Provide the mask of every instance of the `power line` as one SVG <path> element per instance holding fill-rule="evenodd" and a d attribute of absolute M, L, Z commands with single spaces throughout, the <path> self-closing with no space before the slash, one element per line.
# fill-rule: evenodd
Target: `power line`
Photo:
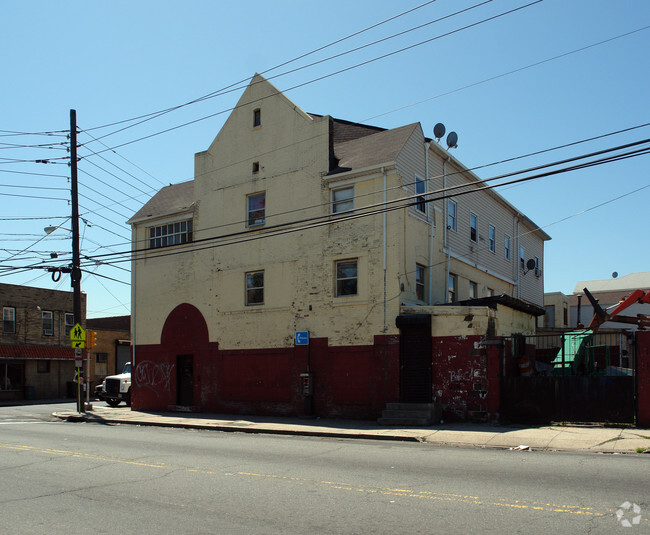
<path fill-rule="evenodd" d="M 343 73 L 398 54 L 437 40 L 491 21 L 542 2 L 544 0 L 534 0 L 534 1 L 522 6 L 506 11 L 485 19 L 413 44 L 402 48 L 370 59 L 336 71 L 321 76 L 293 86 L 282 92 L 278 91 L 263 98 L 270 98 L 278 94 L 288 92 Z M 229 108 L 162 130 L 153 133 L 136 139 L 112 146 L 112 149 L 118 148 L 138 142 L 187 126 L 218 116 L 238 108 L 250 104 L 245 103 L 238 106 Z M 91 154 L 100 154 L 110 149 L 99 150 Z"/>
<path fill-rule="evenodd" d="M 64 137 L 68 135 L 68 130 L 49 131 L 41 132 L 26 132 L 7 130 L 0 130 L 0 137 L 26 136 L 57 136 Z"/>
<path fill-rule="evenodd" d="M 85 130 L 84 133 L 108 149 L 115 154 L 152 178 L 162 185 L 164 182 L 160 180 L 119 153 L 101 141 L 90 134 Z M 153 189 L 150 185 L 145 182 L 134 175 L 123 169 L 114 163 L 102 156 L 103 155 L 96 154 L 98 156 L 105 161 L 136 180 L 148 188 Z M 94 156 L 95 154 L 92 154 L 88 156 Z"/>
<path fill-rule="evenodd" d="M 422 4 L 360 30 L 308 52 L 283 62 L 260 73 L 265 74 L 272 71 L 309 56 L 373 29 L 417 10 L 435 2 L 437 0 L 430 0 Z M 85 131 L 101 129 L 149 117 L 153 119 L 157 117 L 176 110 L 221 94 L 225 91 L 248 81 L 248 77 L 230 85 L 197 98 L 182 104 L 147 114 L 87 129 Z"/>
<path fill-rule="evenodd" d="M 362 120 L 363 122 L 368 121 L 427 102 L 452 94 L 504 77 L 571 55 L 615 40 L 621 38 L 649 29 L 650 25 L 648 25 L 604 40 L 545 59 L 531 64 L 472 83 L 416 102 L 399 107 L 394 109 Z"/>
<path fill-rule="evenodd" d="M 60 201 L 69 202 L 69 199 L 65 199 L 52 197 L 48 197 L 31 195 L 13 194 L 7 193 L 0 193 L 0 196 L 15 197 L 21 198 L 40 199 L 55 201 Z"/>
<path fill-rule="evenodd" d="M 43 173 L 26 172 L 22 171 L 8 170 L 1 170 L 0 168 L 0 173 L 7 173 L 22 174 L 26 175 L 43 176 L 49 177 L 64 178 L 69 178 L 68 176 L 64 175 L 49 174 Z"/>
<path fill-rule="evenodd" d="M 4 184 L 0 184 L 0 187 L 14 188 L 27 189 L 45 190 L 62 191 L 68 191 L 68 188 L 55 187 L 45 186 L 30 186 L 24 185 Z"/>
<path fill-rule="evenodd" d="M 517 156 L 455 172 L 449 172 L 445 175 L 447 178 L 458 175 L 463 175 L 468 172 L 518 160 L 537 155 L 573 146 L 623 133 L 650 126 L 650 123 L 646 123 L 575 141 Z M 266 218 L 270 219 L 276 217 L 323 207 L 329 205 L 329 201 L 327 202 L 293 209 L 270 215 Z M 196 177 L 207 175 L 212 173 L 219 172 L 242 163 L 247 162 L 252 158 L 247 157 L 243 160 L 230 164 L 221 167 L 217 167 L 195 176 Z M 319 135 L 299 142 L 291 143 L 282 147 L 264 153 L 256 154 L 253 159 L 262 157 L 275 152 L 286 149 L 299 144 L 305 141 L 309 141 L 323 136 Z M 203 232 L 245 223 L 245 219 L 201 229 L 194 232 Z M 390 187 L 385 191 L 391 191 L 414 185 L 416 181 Z M 385 190 L 381 189 L 362 194 L 355 198 L 360 198 L 375 195 Z M 443 175 L 434 175 L 427 177 L 427 180 L 433 180 Z M 271 179 L 274 177 L 266 177 Z"/>
<path fill-rule="evenodd" d="M 140 201 L 134 197 L 125 193 L 123 190 L 119 189 L 90 173 L 84 170 L 82 170 L 85 174 L 103 184 L 107 186 L 113 190 L 123 194 L 130 199 L 136 202 L 141 205 L 143 201 Z M 112 173 L 104 169 L 100 166 L 89 160 L 84 160 L 87 162 L 120 181 L 121 182 L 132 187 L 138 191 L 144 194 L 148 195 L 152 192 L 146 192 L 137 188 L 133 186 L 123 179 Z"/>
<path fill-rule="evenodd" d="M 523 182 L 612 162 L 625 158 L 634 157 L 650 153 L 650 148 L 637 149 L 624 154 L 612 155 L 594 161 L 580 163 L 564 168 L 553 170 L 548 170 L 534 175 L 486 186 L 487 182 L 563 164 L 612 151 L 637 146 L 642 143 L 650 143 L 650 139 L 601 151 L 578 157 L 531 168 L 478 181 L 413 195 L 390 201 L 378 203 L 350 210 L 351 214 L 333 218 L 329 213 L 324 215 L 275 225 L 251 235 L 251 231 L 247 230 L 198 240 L 191 242 L 192 247 L 166 253 L 160 253 L 148 248 L 130 250 L 122 253 L 97 255 L 92 258 L 96 259 L 119 255 L 129 255 L 125 260 L 115 260 L 115 262 L 131 261 L 136 253 L 148 253 L 151 258 L 194 252 L 208 248 L 245 242 L 278 235 L 290 232 L 302 231 L 308 229 L 401 209 L 420 204 L 422 197 L 427 197 L 424 202 L 428 203 L 434 201 L 499 187 L 511 184 Z M 216 241 L 220 240 L 225 243 L 212 244 L 205 247 L 196 247 L 197 244 Z M 225 242 L 233 239 L 246 237 L 237 241 Z M 465 187 L 465 191 L 454 191 Z M 293 225 L 302 225 L 297 227 L 289 228 Z M 443 194 L 438 197 L 431 197 L 438 194 Z"/>

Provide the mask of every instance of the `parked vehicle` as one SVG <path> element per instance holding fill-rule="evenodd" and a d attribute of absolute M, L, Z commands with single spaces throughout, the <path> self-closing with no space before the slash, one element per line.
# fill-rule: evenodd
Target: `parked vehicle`
<path fill-rule="evenodd" d="M 127 361 L 121 374 L 106 377 L 104 380 L 101 393 L 100 398 L 104 400 L 112 407 L 117 407 L 123 400 L 128 407 L 130 403 L 131 373 L 131 363 Z"/>
<path fill-rule="evenodd" d="M 94 391 L 94 395 L 95 399 L 100 400 L 104 400 L 104 378 L 100 383 L 96 385 Z"/>

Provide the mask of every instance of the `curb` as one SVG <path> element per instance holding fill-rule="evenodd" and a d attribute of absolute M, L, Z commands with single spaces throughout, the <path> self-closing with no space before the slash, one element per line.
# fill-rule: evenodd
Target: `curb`
<path fill-rule="evenodd" d="M 417 437 L 396 435 L 381 435 L 371 434 L 300 430 L 290 429 L 247 428 L 224 425 L 213 425 L 182 423 L 161 422 L 138 420 L 124 420 L 100 418 L 81 414 L 75 415 L 60 415 L 52 412 L 52 417 L 75 423 L 80 423 L 84 422 L 102 424 L 118 424 L 157 427 L 230 432 L 237 432 L 251 434 L 267 434 L 274 435 L 320 437 L 377 440 L 411 442 L 426 442 Z"/>

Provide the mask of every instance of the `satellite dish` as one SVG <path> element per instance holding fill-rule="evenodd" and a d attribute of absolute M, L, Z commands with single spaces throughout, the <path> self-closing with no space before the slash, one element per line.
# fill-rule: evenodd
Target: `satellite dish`
<path fill-rule="evenodd" d="M 457 148 L 457 145 L 458 137 L 457 133 L 452 131 L 453 132 L 450 132 L 446 139 L 447 144 L 449 149 L 450 148 Z"/>
<path fill-rule="evenodd" d="M 441 123 L 437 123 L 434 127 L 433 131 L 434 135 L 435 138 L 439 141 L 444 135 L 446 131 L 445 125 Z"/>
<path fill-rule="evenodd" d="M 618 277 L 618 274 L 615 270 L 612 274 L 612 278 L 614 278 L 614 279 Z"/>
<path fill-rule="evenodd" d="M 532 270 L 536 267 L 536 263 L 534 259 L 529 259 L 526 264 L 526 266 L 528 270 Z"/>

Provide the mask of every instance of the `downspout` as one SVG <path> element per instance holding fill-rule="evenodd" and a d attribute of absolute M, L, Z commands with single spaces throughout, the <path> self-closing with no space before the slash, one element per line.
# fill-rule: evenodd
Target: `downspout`
<path fill-rule="evenodd" d="M 429 266 L 428 270 L 429 274 L 428 294 L 428 303 L 430 307 L 433 303 L 433 268 L 435 219 L 435 211 L 432 203 L 427 203 L 427 212 L 429 220 L 430 230 L 429 259 Z M 431 190 L 429 180 L 429 156 L 430 142 L 425 142 L 425 187 L 427 192 Z"/>
<path fill-rule="evenodd" d="M 521 293 L 520 282 L 520 271 L 519 267 L 520 249 L 520 241 L 519 230 L 518 213 L 515 213 L 513 220 L 513 233 L 516 238 L 515 243 L 516 241 L 515 250 L 513 256 L 513 260 L 514 278 L 516 285 L 516 293 L 515 297 L 519 298 Z"/>
<path fill-rule="evenodd" d="M 443 204 L 443 218 L 444 246 L 444 250 L 446 254 L 446 276 L 443 282 L 444 286 L 443 289 L 445 298 L 444 299 L 445 304 L 449 302 L 449 293 L 448 289 L 450 270 L 450 255 L 448 243 L 448 202 L 444 193 L 446 193 L 447 184 L 446 177 L 446 165 L 450 158 L 450 154 L 443 162 Z"/>
<path fill-rule="evenodd" d="M 132 267 L 131 271 L 132 275 L 131 294 L 131 320 L 130 324 L 131 344 L 131 363 L 132 373 L 135 369 L 136 361 L 136 306 L 137 301 L 136 296 L 136 264 L 135 255 L 132 255 L 132 259 L 131 261 Z M 137 228 L 134 224 L 132 227 L 132 243 L 137 244 Z M 116 351 L 116 359 L 117 357 L 117 349 Z"/>
<path fill-rule="evenodd" d="M 384 203 L 383 210 L 383 315 L 384 323 L 383 332 L 387 333 L 387 215 L 386 211 L 387 193 L 387 178 L 385 168 L 381 167 L 381 172 L 383 176 L 383 199 Z"/>

